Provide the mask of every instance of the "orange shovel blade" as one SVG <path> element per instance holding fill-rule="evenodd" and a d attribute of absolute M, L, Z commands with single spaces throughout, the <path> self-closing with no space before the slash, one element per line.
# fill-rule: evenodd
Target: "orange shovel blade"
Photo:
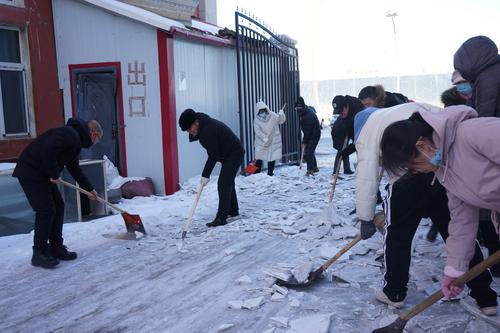
<path fill-rule="evenodd" d="M 127 232 L 132 233 L 136 231 L 146 234 L 145 228 L 139 215 L 130 214 L 125 212 L 121 214 L 124 220 L 127 230 Z"/>

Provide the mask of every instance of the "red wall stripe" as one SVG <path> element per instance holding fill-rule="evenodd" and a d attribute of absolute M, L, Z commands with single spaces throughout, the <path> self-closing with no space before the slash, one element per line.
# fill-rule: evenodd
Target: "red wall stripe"
<path fill-rule="evenodd" d="M 165 31 L 157 30 L 159 72 L 161 108 L 162 132 L 163 160 L 164 169 L 165 189 L 166 194 L 171 194 L 179 190 L 179 169 L 178 158 L 176 116 L 175 93 L 175 83 L 173 47 L 173 39 L 167 35 Z"/>

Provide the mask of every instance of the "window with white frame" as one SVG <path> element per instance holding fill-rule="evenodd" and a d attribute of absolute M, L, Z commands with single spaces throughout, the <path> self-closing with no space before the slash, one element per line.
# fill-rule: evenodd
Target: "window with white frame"
<path fill-rule="evenodd" d="M 29 135 L 30 130 L 29 125 L 29 117 L 26 86 L 26 70 L 23 61 L 23 53 L 21 32 L 17 29 L 5 27 L 0 27 L 0 134 L 3 138 L 15 136 L 24 136 Z"/>
<path fill-rule="evenodd" d="M 0 0 L 0 4 L 10 5 L 20 7 L 24 7 L 24 0 Z"/>

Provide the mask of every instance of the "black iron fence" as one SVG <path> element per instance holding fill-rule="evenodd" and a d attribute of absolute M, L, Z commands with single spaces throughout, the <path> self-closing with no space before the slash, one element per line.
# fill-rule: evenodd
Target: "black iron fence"
<path fill-rule="evenodd" d="M 236 11 L 235 16 L 237 39 L 237 59 L 240 124 L 240 137 L 246 151 L 244 165 L 254 159 L 254 134 L 253 127 L 255 112 L 255 104 L 262 99 L 269 107 L 271 111 L 277 112 L 286 102 L 285 112 L 287 120 L 281 127 L 283 150 L 282 163 L 298 161 L 300 157 L 299 122 L 298 115 L 294 109 L 294 104 L 300 94 L 300 87 L 298 57 L 298 51 L 291 39 L 284 36 L 278 36 L 267 27 L 256 19 Z"/>

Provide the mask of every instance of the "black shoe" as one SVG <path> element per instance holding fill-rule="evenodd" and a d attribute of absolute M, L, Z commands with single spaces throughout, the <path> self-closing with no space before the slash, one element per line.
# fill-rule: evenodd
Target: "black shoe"
<path fill-rule="evenodd" d="M 36 267 L 49 268 L 47 269 L 53 268 L 59 264 L 59 260 L 56 258 L 39 250 L 33 250 L 33 255 L 31 260 L 31 264 Z"/>
<path fill-rule="evenodd" d="M 426 236 L 426 239 L 430 242 L 435 242 L 438 233 L 438 229 L 434 227 L 431 227 Z"/>
<path fill-rule="evenodd" d="M 63 246 L 55 247 L 51 247 L 51 252 L 52 256 L 60 260 L 68 261 L 69 260 L 74 260 L 78 257 L 76 252 L 72 252 L 67 250 L 66 246 L 62 245 Z"/>
<path fill-rule="evenodd" d="M 350 170 L 345 170 L 344 173 L 346 175 L 354 174 L 354 171 Z"/>
<path fill-rule="evenodd" d="M 319 168 L 318 167 L 314 167 L 316 168 L 313 168 L 313 172 L 315 173 L 319 172 Z"/>
<path fill-rule="evenodd" d="M 233 218 L 237 217 L 239 216 L 239 212 L 233 212 L 235 213 L 230 213 L 229 212 L 228 217 Z"/>
<path fill-rule="evenodd" d="M 268 176 L 274 176 L 274 173 L 267 173 Z"/>
<path fill-rule="evenodd" d="M 227 224 L 227 221 L 224 219 L 218 218 L 218 217 L 214 219 L 215 220 L 209 223 L 206 223 L 206 226 L 209 227 L 213 227 L 222 226 Z"/>

